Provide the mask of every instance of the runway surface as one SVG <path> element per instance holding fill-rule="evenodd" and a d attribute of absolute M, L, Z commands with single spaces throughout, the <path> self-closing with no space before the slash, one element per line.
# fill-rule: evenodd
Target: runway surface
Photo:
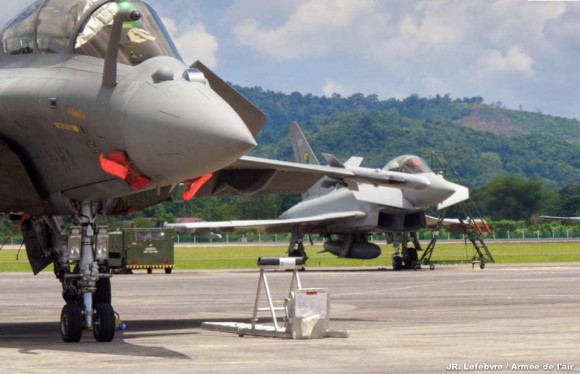
<path fill-rule="evenodd" d="M 38 275 L 9 273 L 0 274 L 0 371 L 15 373 L 58 373 L 74 371 L 85 373 L 277 373 L 400 373 L 466 371 L 473 372 L 531 371 L 580 372 L 580 264 L 502 265 L 489 264 L 483 271 L 469 265 L 445 267 L 429 270 L 398 272 L 373 269 L 353 270 L 311 270 L 300 273 L 303 287 L 328 287 L 331 297 L 331 329 L 349 329 L 350 339 L 293 340 L 255 337 L 239 337 L 233 334 L 202 330 L 201 322 L 249 321 L 258 283 L 258 271 L 175 271 L 172 275 L 139 273 L 132 275 L 116 275 L 113 279 L 113 306 L 128 326 L 127 330 L 118 331 L 113 343 L 96 343 L 89 331 L 78 344 L 66 344 L 61 341 L 58 324 L 63 301 L 60 295 L 60 285 L 51 273 Z M 275 298 L 285 298 L 289 286 L 291 273 L 278 272 L 267 274 Z"/>

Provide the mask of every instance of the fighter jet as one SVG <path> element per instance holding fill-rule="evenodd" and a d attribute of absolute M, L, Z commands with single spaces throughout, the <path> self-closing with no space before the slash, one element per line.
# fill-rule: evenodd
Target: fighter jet
<path fill-rule="evenodd" d="M 573 222 L 580 223 L 580 217 L 567 217 L 549 216 L 540 216 L 541 221 L 542 220 L 549 221 L 556 221 L 569 222 Z"/>
<path fill-rule="evenodd" d="M 0 188 L 0 212 L 19 219 L 31 268 L 36 275 L 51 263 L 62 286 L 64 302 L 60 322 L 61 336 L 65 342 L 79 342 L 84 330 L 92 330 L 96 341 L 112 342 L 115 332 L 115 318 L 111 300 L 110 274 L 107 263 L 107 228 L 98 225 L 98 215 L 122 215 L 170 199 L 178 185 L 184 185 L 183 199 L 190 200 L 198 193 L 305 192 L 323 176 L 335 183 L 356 189 L 360 182 L 417 192 L 430 187 L 430 180 L 422 176 L 384 170 L 335 166 L 305 165 L 242 156 L 256 145 L 254 138 L 266 121 L 263 114 L 199 61 L 190 66 L 185 65 L 156 13 L 145 1 L 69 0 L 38 0 L 7 24 L 0 32 L 0 166 L 3 179 Z"/>
<path fill-rule="evenodd" d="M 97 216 L 123 214 L 167 200 L 180 183 L 184 183 L 191 195 L 215 171 L 237 160 L 256 145 L 254 137 L 266 120 L 261 112 L 199 62 L 189 66 L 184 63 L 155 11 L 145 1 L 69 0 L 38 0 L 28 7 L 0 30 L 0 156 L 0 212 L 19 216 L 29 261 L 35 275 L 52 263 L 56 275 L 62 284 L 62 295 L 66 303 L 62 309 L 60 327 L 64 342 L 79 342 L 84 330 L 92 330 L 96 341 L 112 341 L 115 333 L 115 318 L 111 300 L 110 275 L 107 266 L 107 232 L 96 221 Z"/>
<path fill-rule="evenodd" d="M 268 233 L 290 232 L 292 236 L 288 249 L 288 255 L 306 257 L 303 241 L 305 235 L 319 234 L 325 237 L 324 250 L 342 258 L 369 259 L 378 257 L 381 253 L 380 247 L 368 240 L 370 234 L 387 232 L 394 242 L 393 267 L 398 270 L 405 266 L 409 267 L 418 260 L 416 251 L 403 245 L 403 254 L 398 247 L 405 233 L 415 232 L 426 227 L 425 208 L 435 204 L 439 210 L 468 199 L 470 193 L 466 187 L 447 181 L 440 175 L 434 173 L 420 157 L 409 155 L 399 156 L 389 162 L 383 169 L 375 170 L 361 167 L 362 157 L 353 157 L 343 164 L 331 154 L 322 154 L 331 167 L 358 175 L 386 174 L 395 176 L 408 183 L 381 185 L 368 180 L 347 181 L 330 176 L 319 179 L 303 196 L 303 201 L 283 213 L 278 219 L 261 220 L 165 224 L 179 230 L 217 230 L 225 232 L 238 228 L 262 228 Z M 297 124 L 290 124 L 290 135 L 296 162 L 319 165 L 318 160 Z M 214 186 L 210 181 L 199 191 L 199 195 L 231 194 L 240 192 L 223 181 L 235 179 L 226 177 L 214 179 Z M 235 164 L 218 173 L 236 172 Z M 286 180 L 286 185 L 292 185 L 292 181 Z M 241 161 L 250 160 L 246 155 Z"/>

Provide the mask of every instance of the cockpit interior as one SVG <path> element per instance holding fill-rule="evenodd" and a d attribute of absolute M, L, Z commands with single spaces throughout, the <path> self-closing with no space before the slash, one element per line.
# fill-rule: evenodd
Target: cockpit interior
<path fill-rule="evenodd" d="M 391 171 L 406 173 L 410 174 L 429 173 L 433 173 L 432 169 L 428 165 L 422 158 L 417 156 L 411 155 L 403 155 L 397 157 L 389 162 L 385 167 L 384 170 Z"/>
<path fill-rule="evenodd" d="M 40 0 L 31 5 L 9 23 L 1 33 L 2 47 L 1 52 L 5 55 L 23 55 L 36 53 L 45 54 L 67 54 L 84 55 L 104 59 L 115 15 L 121 9 L 134 10 L 139 12 L 141 17 L 138 21 L 124 21 L 117 62 L 127 65 L 135 66 L 150 58 L 158 56 L 169 56 L 181 59 L 158 15 L 146 2 L 139 0 L 121 2 L 102 0 Z"/>

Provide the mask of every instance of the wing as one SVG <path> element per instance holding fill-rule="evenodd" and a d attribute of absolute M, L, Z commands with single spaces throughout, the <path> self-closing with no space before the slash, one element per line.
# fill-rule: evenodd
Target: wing
<path fill-rule="evenodd" d="M 306 229 L 320 227 L 333 222 L 346 219 L 363 217 L 366 213 L 359 211 L 352 211 L 350 212 L 331 213 L 313 216 L 290 219 L 251 220 L 226 221 L 216 222 L 175 223 L 165 223 L 165 227 L 173 228 L 179 231 L 183 231 L 199 229 L 214 229 L 223 232 L 230 232 L 237 228 L 259 228 L 264 229 L 270 233 L 291 232 L 293 228 L 298 227 Z"/>
<path fill-rule="evenodd" d="M 575 222 L 580 222 L 580 217 L 567 217 L 549 216 L 540 216 L 540 219 L 546 221 L 556 221 Z"/>
<path fill-rule="evenodd" d="M 424 189 L 430 187 L 430 183 L 424 176 L 364 168 L 354 170 L 339 167 L 296 163 L 245 156 L 233 164 L 217 172 L 213 176 L 198 192 L 195 196 L 254 194 L 284 194 L 303 193 L 322 178 L 327 177 L 344 181 L 348 186 L 358 183 L 368 183 L 405 189 Z"/>
<path fill-rule="evenodd" d="M 456 218 L 444 218 L 442 222 L 442 226 L 444 226 L 448 232 L 461 234 L 465 232 L 465 227 L 471 225 L 475 224 L 480 225 L 484 225 L 485 221 L 481 219 L 460 220 Z M 437 227 L 438 218 L 426 215 L 427 228 L 432 230 Z"/>

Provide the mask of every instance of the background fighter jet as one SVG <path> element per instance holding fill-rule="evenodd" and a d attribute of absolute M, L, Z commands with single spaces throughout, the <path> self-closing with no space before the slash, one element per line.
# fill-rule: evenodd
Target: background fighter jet
<path fill-rule="evenodd" d="M 548 216 L 540 216 L 541 221 L 542 220 L 549 221 L 558 221 L 571 222 L 575 222 L 580 223 L 580 217 L 566 217 Z"/>
<path fill-rule="evenodd" d="M 405 232 L 414 232 L 426 227 L 425 207 L 436 204 L 439 210 L 467 199 L 469 195 L 467 188 L 450 182 L 433 172 L 421 158 L 409 154 L 392 159 L 382 170 L 374 170 L 375 174 L 397 175 L 402 181 L 406 178 L 419 186 L 419 181 L 423 181 L 420 187 L 412 189 L 401 188 L 395 184 L 388 186 L 365 181 L 345 181 L 331 176 L 320 179 L 303 196 L 304 200 L 281 215 L 278 219 L 266 220 L 166 224 L 166 226 L 181 229 L 212 229 L 229 232 L 235 228 L 263 228 L 269 233 L 292 232 L 292 237 L 288 250 L 291 256 L 306 256 L 303 244 L 303 237 L 307 234 L 317 233 L 327 238 L 324 244 L 324 250 L 344 258 L 372 259 L 380 255 L 381 251 L 379 246 L 368 241 L 369 234 L 385 232 L 390 234 L 398 245 Z M 296 161 L 319 165 L 318 161 L 298 125 L 294 123 L 290 125 L 290 134 Z M 356 174 L 372 174 L 371 169 L 361 168 L 362 157 L 354 157 L 343 164 L 332 155 L 322 154 L 330 166 Z M 393 258 L 393 265 L 396 270 L 417 261 L 417 255 L 414 249 L 403 246 L 402 257 L 397 244 Z M 227 183 L 220 183 L 217 179 L 217 187 L 207 183 L 199 194 L 211 194 L 213 190 L 221 193 L 220 185 L 225 185 L 224 189 L 227 193 Z M 229 167 L 219 173 L 231 171 Z"/>
<path fill-rule="evenodd" d="M 98 214 L 122 214 L 155 204 L 168 198 L 179 183 L 185 182 L 191 197 L 211 173 L 237 160 L 256 145 L 253 135 L 260 130 L 265 120 L 263 114 L 199 62 L 190 67 L 184 64 L 154 10 L 143 1 L 69 0 L 38 0 L 0 30 L 0 169 L 2 176 L 0 187 L 0 212 L 19 214 L 28 257 L 35 275 L 51 263 L 62 286 L 65 303 L 61 315 L 61 336 L 67 343 L 81 340 L 83 328 L 92 329 L 97 341 L 112 341 L 115 331 L 115 319 L 111 301 L 110 275 L 107 266 L 107 232 L 94 222 Z M 72 217 L 72 228 L 65 225 L 65 217 Z"/>

